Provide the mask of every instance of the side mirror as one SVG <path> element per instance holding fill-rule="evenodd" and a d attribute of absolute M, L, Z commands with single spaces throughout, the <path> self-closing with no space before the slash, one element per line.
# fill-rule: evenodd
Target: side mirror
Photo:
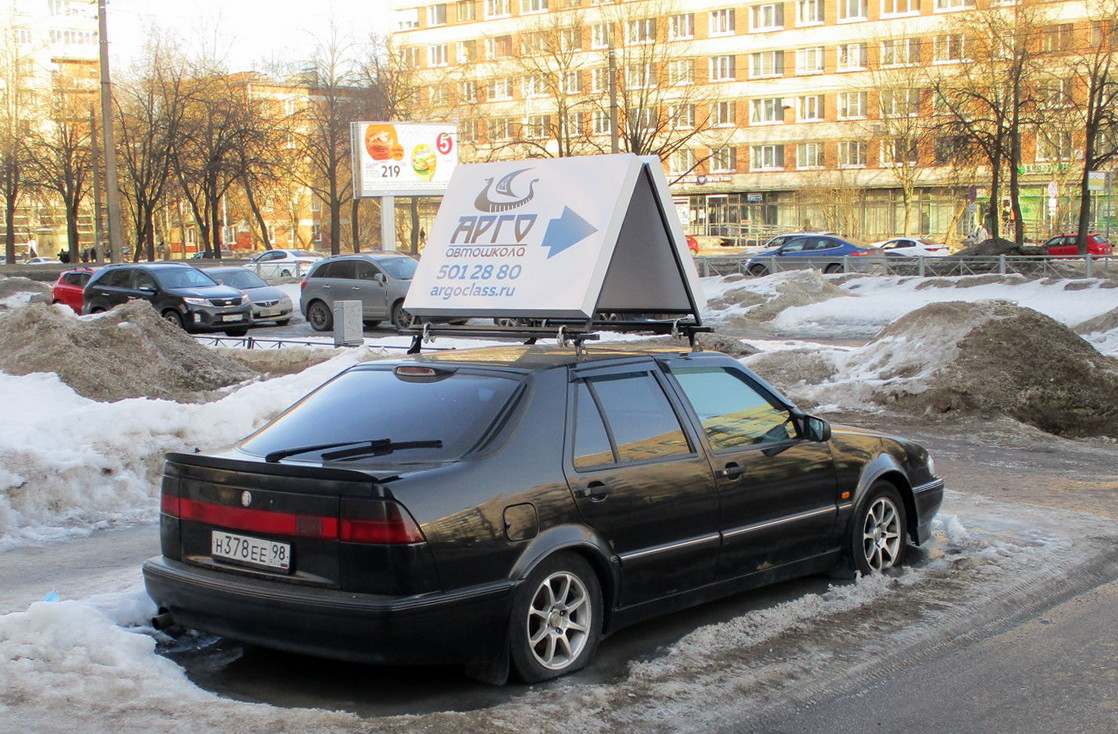
<path fill-rule="evenodd" d="M 803 434 L 806 439 L 817 442 L 824 442 L 830 439 L 831 435 L 831 427 L 828 421 L 814 416 L 806 415 L 802 417 Z"/>
<path fill-rule="evenodd" d="M 378 283 L 382 284 L 386 283 L 386 276 L 382 273 L 378 272 L 373 275 L 373 280 Z"/>

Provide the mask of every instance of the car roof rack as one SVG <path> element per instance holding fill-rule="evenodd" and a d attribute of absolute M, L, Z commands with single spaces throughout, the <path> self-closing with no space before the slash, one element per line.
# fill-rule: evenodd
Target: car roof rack
<path fill-rule="evenodd" d="M 696 337 L 698 333 L 712 332 L 712 328 L 682 319 L 668 320 L 649 320 L 545 319 L 533 320 L 525 319 L 528 323 L 505 326 L 497 325 L 489 326 L 457 325 L 426 322 L 399 329 L 398 334 L 412 337 L 412 343 L 407 354 L 417 354 L 421 352 L 423 343 L 433 341 L 436 336 L 444 336 L 489 339 L 514 339 L 530 345 L 542 338 L 552 338 L 561 346 L 573 345 L 577 353 L 584 354 L 584 342 L 600 340 L 600 331 L 610 331 L 631 333 L 670 334 L 675 338 L 687 338 L 692 351 L 696 350 Z"/>

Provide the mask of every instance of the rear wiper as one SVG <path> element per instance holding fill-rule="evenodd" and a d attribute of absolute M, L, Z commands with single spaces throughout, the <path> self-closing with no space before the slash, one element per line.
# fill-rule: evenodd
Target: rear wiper
<path fill-rule="evenodd" d="M 326 461 L 362 456 L 377 456 L 389 454 L 398 450 L 424 448 L 442 448 L 443 442 L 439 440 L 394 442 L 390 439 L 378 439 L 367 441 L 348 441 L 292 448 L 274 451 L 265 455 L 264 460 L 269 463 L 273 463 L 290 456 L 308 452 L 319 451 L 346 446 L 352 446 L 352 448 L 322 454 L 321 458 Z"/>

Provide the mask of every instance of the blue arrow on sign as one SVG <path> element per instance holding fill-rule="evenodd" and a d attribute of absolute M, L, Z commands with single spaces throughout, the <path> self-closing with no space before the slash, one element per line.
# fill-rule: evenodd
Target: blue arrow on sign
<path fill-rule="evenodd" d="M 551 248 L 546 258 L 552 257 L 577 243 L 598 230 L 568 207 L 565 206 L 560 217 L 550 220 L 541 245 Z"/>

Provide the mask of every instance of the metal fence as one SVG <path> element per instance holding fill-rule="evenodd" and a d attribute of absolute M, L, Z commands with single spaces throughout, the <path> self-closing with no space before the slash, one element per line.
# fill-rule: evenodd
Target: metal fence
<path fill-rule="evenodd" d="M 997 274 L 1001 275 L 1016 274 L 1031 278 L 1118 278 L 1118 256 L 1088 257 L 1001 256 L 986 257 L 895 257 L 849 256 L 842 258 L 841 272 L 901 276 L 957 276 Z M 773 257 L 757 258 L 746 255 L 730 256 L 697 256 L 695 261 L 700 276 L 749 275 L 748 264 L 751 260 L 764 266 L 766 272 L 777 272 L 805 267 L 791 258 Z"/>

